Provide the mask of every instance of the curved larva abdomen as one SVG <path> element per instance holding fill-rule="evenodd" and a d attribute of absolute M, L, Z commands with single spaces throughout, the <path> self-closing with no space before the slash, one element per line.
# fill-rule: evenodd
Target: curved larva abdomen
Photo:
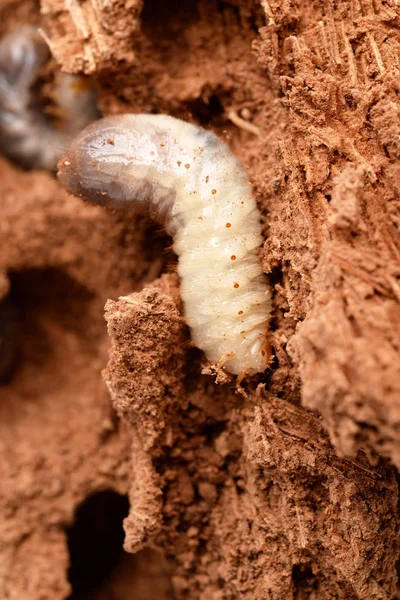
<path fill-rule="evenodd" d="M 178 271 L 181 278 L 181 293 L 185 309 L 185 315 L 195 345 L 202 349 L 209 360 L 223 365 L 232 374 L 262 372 L 267 366 L 267 330 L 270 311 L 270 292 L 258 258 L 259 249 L 262 242 L 259 214 L 247 175 L 239 161 L 224 143 L 212 133 L 177 119 L 162 115 L 122 115 L 104 118 L 90 125 L 73 141 L 60 163 L 58 175 L 61 182 L 70 192 L 91 202 L 115 208 L 134 209 L 164 223 L 174 240 L 174 249 L 179 258 Z"/>
<path fill-rule="evenodd" d="M 35 95 L 34 85 L 37 81 L 40 70 L 50 57 L 50 53 L 46 43 L 35 26 L 26 26 L 3 37 L 0 43 L 0 150 L 12 160 L 26 168 L 54 169 L 71 136 L 75 135 L 88 123 L 99 117 L 93 90 L 84 78 L 57 72 L 54 87 L 54 95 L 57 123 L 45 117 L 39 108 L 39 100 Z"/>

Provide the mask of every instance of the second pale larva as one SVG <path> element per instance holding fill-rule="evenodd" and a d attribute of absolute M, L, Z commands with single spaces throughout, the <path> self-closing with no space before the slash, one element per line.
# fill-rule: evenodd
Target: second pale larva
<path fill-rule="evenodd" d="M 270 312 L 270 292 L 257 255 L 262 241 L 259 214 L 247 175 L 240 162 L 217 136 L 196 126 L 165 115 L 134 115 L 130 114 L 104 118 L 89 125 L 73 141 L 59 164 L 58 177 L 67 190 L 90 202 L 115 208 L 130 209 L 146 214 L 165 225 L 167 232 L 174 238 L 174 249 L 179 258 L 178 266 L 184 310 L 194 344 L 203 350 L 209 360 L 221 365 L 232 374 L 252 374 L 264 371 L 267 366 L 267 331 Z"/>
<path fill-rule="evenodd" d="M 0 42 L 0 150 L 12 160 L 26 168 L 54 169 L 69 139 L 76 134 L 86 125 L 100 116 L 96 106 L 94 91 L 85 78 L 64 73 L 57 73 L 54 81 L 52 98 L 54 102 L 54 119 L 50 119 L 44 114 L 37 87 L 40 71 L 50 58 L 50 50 L 36 27 L 28 25 L 3 37 Z"/>

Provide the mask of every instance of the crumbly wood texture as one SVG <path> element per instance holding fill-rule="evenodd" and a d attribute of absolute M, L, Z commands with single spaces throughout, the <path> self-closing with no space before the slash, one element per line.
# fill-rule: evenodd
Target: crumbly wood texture
<path fill-rule="evenodd" d="M 398 551 L 397 468 L 399 464 L 399 200 L 399 102 L 398 98 L 399 14 L 396 2 L 267 0 L 261 2 L 147 1 L 143 5 L 112 0 L 77 2 L 42 0 L 41 15 L 34 0 L 8 0 L 1 5 L 1 32 L 14 29 L 23 21 L 41 23 L 57 61 L 66 71 L 93 73 L 99 86 L 99 104 L 105 114 L 124 112 L 166 113 L 213 129 L 241 159 L 251 178 L 263 220 L 263 265 L 273 287 L 272 368 L 264 377 L 244 383 L 246 396 L 236 394 L 233 383 L 216 384 L 214 375 L 201 374 L 205 358 L 192 347 L 183 319 L 177 275 L 166 272 L 175 258 L 164 250 L 171 241 L 154 226 L 132 216 L 107 213 L 68 196 L 48 173 L 24 173 L 1 161 L 0 292 L 10 297 L 19 314 L 19 358 L 9 382 L 0 388 L 1 491 L 0 496 L 0 596 L 25 600 L 60 599 L 68 597 L 66 527 L 73 522 L 76 508 L 92 492 L 106 488 L 129 494 L 130 511 L 125 523 L 125 548 L 137 561 L 125 557 L 111 579 L 92 598 L 129 599 L 139 578 L 152 599 L 229 600 L 268 598 L 275 600 L 391 600 L 395 595 Z M 140 558 L 157 546 L 153 570 Z M 170 582 L 148 587 L 166 568 Z M 103 319 L 103 307 L 107 301 L 108 334 Z"/>

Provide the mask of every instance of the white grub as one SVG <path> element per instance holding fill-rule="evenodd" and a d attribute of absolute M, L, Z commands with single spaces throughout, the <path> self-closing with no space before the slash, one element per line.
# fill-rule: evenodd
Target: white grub
<path fill-rule="evenodd" d="M 27 25 L 3 37 L 0 42 L 0 151 L 16 163 L 25 168 L 54 169 L 70 138 L 75 135 L 86 125 L 98 117 L 93 89 L 83 77 L 57 73 L 53 92 L 55 119 L 48 118 L 44 115 L 35 86 L 42 68 L 50 58 L 50 53 L 47 45 L 36 27 Z"/>
<path fill-rule="evenodd" d="M 59 164 L 59 180 L 70 192 L 92 203 L 144 213 L 165 224 L 166 230 L 174 238 L 174 249 L 179 258 L 178 266 L 185 317 L 190 328 L 193 343 L 203 351 L 208 359 L 230 373 L 241 375 L 263 372 L 268 364 L 268 321 L 270 313 L 270 292 L 258 256 L 262 240 L 259 213 L 246 172 L 240 162 L 217 136 L 196 126 L 165 115 L 138 115 L 128 114 L 104 118 L 88 126 L 72 143 Z"/>

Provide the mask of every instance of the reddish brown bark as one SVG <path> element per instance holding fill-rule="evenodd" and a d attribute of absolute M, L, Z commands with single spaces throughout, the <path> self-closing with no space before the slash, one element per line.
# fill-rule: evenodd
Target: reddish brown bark
<path fill-rule="evenodd" d="M 26 600 L 68 597 L 66 528 L 74 522 L 76 508 L 92 493 L 105 488 L 129 495 L 130 511 L 125 523 L 125 556 L 111 579 L 91 597 L 124 600 L 137 588 L 138 598 L 320 600 L 392 599 L 395 593 L 398 550 L 397 469 L 399 465 L 400 332 L 399 141 L 399 11 L 395 0 L 350 0 L 306 3 L 295 0 L 251 2 L 153 2 L 88 1 L 80 3 L 42 0 L 41 15 L 35 2 L 8 0 L 0 7 L 2 34 L 25 21 L 41 23 L 58 64 L 67 71 L 94 74 L 99 87 L 99 102 L 103 112 L 162 112 L 197 122 L 212 129 L 228 142 L 247 168 L 262 214 L 265 242 L 261 257 L 273 289 L 272 343 L 274 358 L 268 375 L 244 384 L 245 395 L 236 393 L 234 382 L 216 383 L 215 377 L 203 372 L 204 356 L 190 345 L 180 306 L 178 277 L 166 272 L 175 258 L 164 250 L 171 242 L 148 222 L 86 206 L 64 192 L 49 173 L 22 173 L 4 160 L 1 164 L 0 291 L 17 308 L 19 359 L 10 381 L 1 387 L 0 597 Z M 102 312 L 107 299 L 108 336 Z"/>

